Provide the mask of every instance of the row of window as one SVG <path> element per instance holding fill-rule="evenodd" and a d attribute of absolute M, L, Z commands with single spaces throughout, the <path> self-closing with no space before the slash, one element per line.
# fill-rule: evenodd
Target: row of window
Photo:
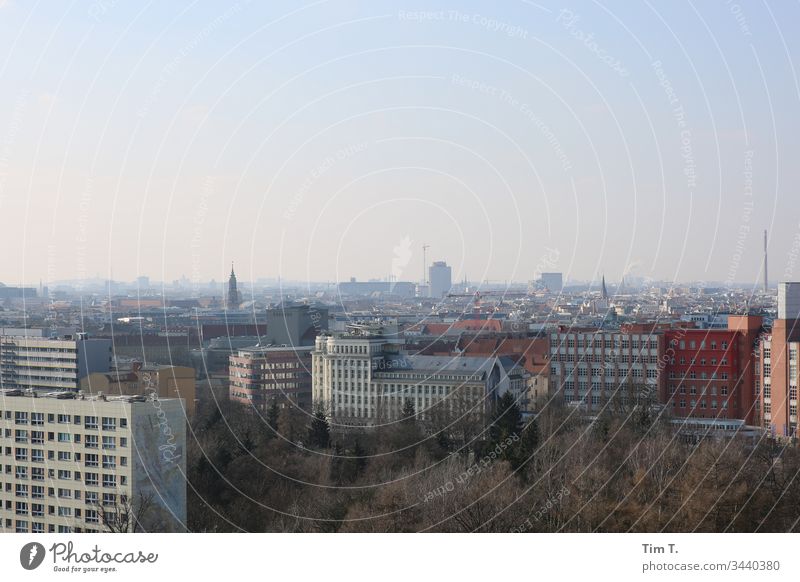
<path fill-rule="evenodd" d="M 111 431 L 116 430 L 118 421 L 120 428 L 127 428 L 128 424 L 127 418 L 83 416 L 83 424 L 85 429 L 97 429 L 101 426 L 103 430 Z M 28 424 L 42 426 L 45 422 L 45 413 L 35 412 L 29 413 L 26 411 L 13 411 L 7 410 L 3 415 L 5 419 L 10 421 L 13 418 L 15 424 L 20 425 Z M 48 423 L 81 425 L 82 416 L 78 415 L 61 414 L 47 413 L 46 418 Z"/>

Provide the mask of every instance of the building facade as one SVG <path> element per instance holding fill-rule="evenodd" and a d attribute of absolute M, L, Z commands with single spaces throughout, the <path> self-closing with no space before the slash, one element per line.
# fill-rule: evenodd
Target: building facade
<path fill-rule="evenodd" d="M 240 349 L 229 358 L 229 395 L 231 400 L 265 411 L 274 401 L 281 407 L 294 405 L 310 412 L 312 408 L 312 346 L 274 347 L 251 347 Z"/>
<path fill-rule="evenodd" d="M 0 336 L 0 388 L 11 389 L 55 391 L 77 391 L 81 379 L 94 372 L 109 372 L 112 356 L 112 345 L 110 339 L 89 339 L 86 334 L 80 333 L 56 339 L 26 336 Z"/>
<path fill-rule="evenodd" d="M 445 261 L 435 261 L 429 268 L 429 284 L 430 296 L 436 299 L 440 299 L 450 292 L 452 285 L 452 271 Z"/>
<path fill-rule="evenodd" d="M 490 409 L 495 399 L 510 390 L 519 399 L 526 389 L 526 372 L 510 358 L 494 357 L 461 357 L 406 355 L 379 333 L 360 332 L 336 336 L 328 335 L 318 337 L 312 356 L 313 394 L 314 406 L 325 410 L 337 423 L 352 425 L 373 425 L 399 418 L 407 402 L 411 402 L 418 419 L 431 420 L 438 412 L 449 413 L 460 410 L 483 417 Z"/>
<path fill-rule="evenodd" d="M 140 397 L 89 397 L 71 392 L 35 397 L 18 390 L 3 390 L 2 395 L 0 421 L 3 472 L 0 478 L 0 524 L 5 532 L 30 533 L 64 533 L 126 531 L 186 531 L 186 500 L 185 417 L 180 403 L 177 399 L 150 400 Z"/>
<path fill-rule="evenodd" d="M 616 331 L 588 329 L 563 328 L 550 334 L 550 377 L 551 389 L 567 403 L 576 403 L 591 411 L 597 411 L 610 400 L 619 399 L 623 404 L 627 403 L 633 391 L 639 396 L 646 396 L 656 402 L 663 386 L 663 377 L 661 373 L 664 350 L 664 335 L 658 331 L 641 329 Z"/>

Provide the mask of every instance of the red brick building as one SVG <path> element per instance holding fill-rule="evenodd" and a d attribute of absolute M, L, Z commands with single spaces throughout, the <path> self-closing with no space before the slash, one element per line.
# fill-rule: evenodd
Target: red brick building
<path fill-rule="evenodd" d="M 755 422 L 754 357 L 762 321 L 760 317 L 730 315 L 728 329 L 704 329 L 678 328 L 665 331 L 665 359 L 663 393 L 660 400 L 668 406 L 675 417 L 739 419 L 750 425 Z"/>

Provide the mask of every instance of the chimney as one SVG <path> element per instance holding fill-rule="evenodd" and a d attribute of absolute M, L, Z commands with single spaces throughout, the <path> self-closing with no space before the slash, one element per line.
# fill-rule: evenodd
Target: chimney
<path fill-rule="evenodd" d="M 768 289 L 768 267 L 767 244 L 767 231 L 765 228 L 764 233 L 764 292 L 767 293 Z"/>

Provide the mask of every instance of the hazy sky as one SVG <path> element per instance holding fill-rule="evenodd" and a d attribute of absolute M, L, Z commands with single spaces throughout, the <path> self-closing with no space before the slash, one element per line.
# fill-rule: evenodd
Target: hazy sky
<path fill-rule="evenodd" d="M 241 278 L 276 277 L 316 281 L 393 276 L 417 281 L 422 275 L 422 243 L 430 245 L 428 260 L 448 260 L 456 278 L 527 281 L 538 271 L 561 270 L 574 279 L 588 279 L 602 272 L 615 281 L 624 273 L 669 280 L 754 281 L 761 270 L 762 228 L 770 229 L 770 279 L 800 278 L 800 165 L 797 161 L 800 119 L 798 4 L 793 2 L 463 2 L 153 2 L 31 2 L 0 0 L 0 279 L 7 284 L 102 276 L 128 281 L 143 273 L 157 280 L 223 278 L 234 260 Z"/>

